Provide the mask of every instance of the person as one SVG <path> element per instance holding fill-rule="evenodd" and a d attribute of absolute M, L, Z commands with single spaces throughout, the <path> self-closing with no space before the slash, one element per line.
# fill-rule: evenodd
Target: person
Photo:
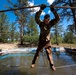
<path fill-rule="evenodd" d="M 36 51 L 35 55 L 32 61 L 31 67 L 32 69 L 35 65 L 36 59 L 38 58 L 39 54 L 40 51 L 44 48 L 45 48 L 47 55 L 50 65 L 51 69 L 54 71 L 57 69 L 55 68 L 52 56 L 51 44 L 50 40 L 51 40 L 50 34 L 50 30 L 52 26 L 53 26 L 58 22 L 60 18 L 56 11 L 55 10 L 53 5 L 50 5 L 50 9 L 53 13 L 55 17 L 54 19 L 50 20 L 50 16 L 51 15 L 47 14 L 44 16 L 44 20 L 42 21 L 40 20 L 40 16 L 42 12 L 42 9 L 43 11 L 46 7 L 46 5 L 45 4 L 41 4 L 40 9 L 37 13 L 36 11 L 35 18 L 36 22 L 39 26 L 40 27 L 40 31 L 39 42 L 38 47 Z"/>

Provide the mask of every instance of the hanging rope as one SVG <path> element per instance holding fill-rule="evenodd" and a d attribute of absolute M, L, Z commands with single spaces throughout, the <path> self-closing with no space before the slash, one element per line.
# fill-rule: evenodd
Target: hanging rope
<path fill-rule="evenodd" d="M 41 7 L 39 6 L 41 5 L 36 5 L 38 6 L 31 6 L 18 8 L 13 8 L 5 10 L 0 10 L 0 12 L 5 12 L 18 10 L 29 8 Z M 72 9 L 76 9 L 76 7 L 64 6 L 54 6 L 54 8 L 61 8 Z M 49 7 L 51 6 L 46 6 Z"/>

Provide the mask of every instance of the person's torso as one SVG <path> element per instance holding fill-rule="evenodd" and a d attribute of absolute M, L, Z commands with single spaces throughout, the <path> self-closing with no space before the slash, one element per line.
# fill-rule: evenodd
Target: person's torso
<path fill-rule="evenodd" d="M 50 40 L 50 36 L 51 38 L 50 33 L 50 29 L 51 27 L 50 22 L 47 26 L 46 24 L 42 22 L 40 25 L 40 39 L 46 41 Z"/>

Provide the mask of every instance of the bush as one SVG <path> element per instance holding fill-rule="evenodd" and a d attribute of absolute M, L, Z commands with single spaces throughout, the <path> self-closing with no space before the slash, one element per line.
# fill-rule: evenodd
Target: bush
<path fill-rule="evenodd" d="M 26 42 L 27 42 L 32 45 L 33 43 L 33 45 L 37 45 L 38 43 L 39 36 L 30 36 L 26 35 L 23 37 L 23 41 Z"/>

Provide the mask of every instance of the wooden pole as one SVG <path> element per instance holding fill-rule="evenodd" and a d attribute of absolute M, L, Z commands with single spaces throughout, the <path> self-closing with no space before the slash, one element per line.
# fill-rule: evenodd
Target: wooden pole
<path fill-rule="evenodd" d="M 64 6 L 54 6 L 54 8 L 61 8 L 72 9 L 76 9 L 76 7 Z"/>
<path fill-rule="evenodd" d="M 13 8 L 5 10 L 0 10 L 0 12 L 5 12 L 18 10 L 29 8 L 41 7 L 39 6 L 41 5 L 36 5 L 38 6 L 31 6 L 18 8 Z M 76 7 L 64 6 L 54 6 L 54 8 L 62 8 L 65 9 L 63 8 L 70 9 L 76 9 Z M 49 7 L 51 6 L 46 6 Z"/>
<path fill-rule="evenodd" d="M 41 7 L 40 6 L 40 5 L 36 6 L 31 6 L 18 8 L 13 8 L 5 10 L 0 10 L 0 12 L 5 12 L 18 10 L 29 8 Z"/>

